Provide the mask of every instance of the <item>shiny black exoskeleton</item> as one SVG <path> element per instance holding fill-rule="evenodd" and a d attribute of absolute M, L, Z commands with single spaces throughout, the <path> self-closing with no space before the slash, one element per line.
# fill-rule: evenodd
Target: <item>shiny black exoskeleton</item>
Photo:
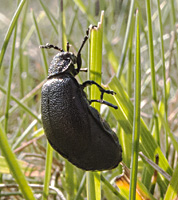
<path fill-rule="evenodd" d="M 48 140 L 53 148 L 64 157 L 79 168 L 86 170 L 108 170 L 116 167 L 122 159 L 122 150 L 116 135 L 111 129 L 105 120 L 103 120 L 97 110 L 90 105 L 93 102 L 103 103 L 116 109 L 117 107 L 103 100 L 103 93 L 114 94 L 113 91 L 103 89 L 100 85 L 93 81 L 87 81 L 80 85 L 75 78 L 81 69 L 81 51 L 88 37 L 88 30 L 87 33 L 76 57 L 72 52 L 69 52 L 69 44 L 67 44 L 67 52 L 64 51 L 56 46 L 48 44 L 40 46 L 42 48 L 53 48 L 61 51 L 53 59 L 49 68 L 47 81 L 42 88 L 41 107 L 43 127 Z M 88 100 L 83 90 L 86 86 L 95 84 L 101 92 L 101 100 Z M 78 66 L 75 68 L 75 64 Z"/>

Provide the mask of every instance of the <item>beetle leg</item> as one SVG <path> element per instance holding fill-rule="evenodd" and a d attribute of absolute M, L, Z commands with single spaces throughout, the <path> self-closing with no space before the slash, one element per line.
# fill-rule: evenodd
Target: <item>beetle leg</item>
<path fill-rule="evenodd" d="M 116 94 L 114 91 L 110 90 L 106 90 L 99 85 L 99 84 L 94 81 L 90 80 L 86 81 L 81 85 L 82 90 L 83 89 L 86 87 L 94 84 L 95 85 L 98 87 L 101 93 L 100 100 L 91 100 L 89 101 L 91 105 L 92 102 L 96 102 L 104 104 L 114 108 L 117 109 L 118 107 L 108 102 L 103 100 L 104 93 L 111 94 L 113 95 Z"/>
<path fill-rule="evenodd" d="M 88 86 L 93 85 L 93 84 L 97 86 L 101 93 L 102 97 L 101 99 L 103 99 L 103 94 L 105 93 L 115 95 L 113 94 L 117 94 L 113 91 L 111 90 L 106 90 L 99 85 L 99 84 L 92 80 L 87 80 L 89 81 L 85 81 L 81 86 L 83 89 Z"/>
<path fill-rule="evenodd" d="M 99 100 L 89 100 L 89 102 L 90 104 L 94 102 L 96 102 L 107 105 L 108 106 L 115 108 L 113 109 L 118 109 L 118 106 L 114 105 L 109 102 L 105 101 L 101 99 Z"/>
<path fill-rule="evenodd" d="M 78 52 L 77 57 L 77 65 L 76 74 L 78 74 L 80 70 L 82 64 L 81 55 L 81 50 L 82 50 L 84 45 L 86 42 L 88 38 L 89 33 L 89 29 L 87 29 L 86 34 L 84 38 L 81 46 Z"/>

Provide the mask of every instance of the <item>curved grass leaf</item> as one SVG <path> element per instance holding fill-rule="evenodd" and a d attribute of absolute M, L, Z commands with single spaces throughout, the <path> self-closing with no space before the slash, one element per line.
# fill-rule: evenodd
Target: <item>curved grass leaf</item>
<path fill-rule="evenodd" d="M 10 170 L 11 170 L 13 176 L 18 184 L 20 189 L 26 200 L 35 200 L 32 189 L 30 188 L 26 179 L 18 162 L 17 161 L 15 156 L 9 144 L 6 136 L 2 128 L 1 123 L 0 125 L 0 148 L 6 160 Z"/>
<path fill-rule="evenodd" d="M 0 56 L 0 70 L 2 65 L 3 59 L 7 48 L 8 42 L 9 44 L 10 38 L 11 36 L 15 26 L 17 22 L 19 16 L 26 1 L 27 0 L 22 0 L 19 4 L 17 9 L 16 10 L 16 11 L 11 21 L 5 37 L 1 51 Z"/>
<path fill-rule="evenodd" d="M 105 99 L 113 104 L 118 106 L 118 110 L 111 109 L 111 111 L 118 122 L 123 129 L 130 143 L 124 144 L 127 146 L 123 148 L 128 148 L 128 146 L 131 146 L 132 137 L 132 133 L 133 125 L 132 127 L 133 121 L 133 105 L 129 98 L 127 94 L 122 87 L 121 83 L 119 81 L 116 77 L 113 77 L 113 78 L 109 84 L 109 89 L 110 89 L 116 92 L 117 93 L 113 98 L 111 95 L 105 96 Z M 158 154 L 160 159 L 159 164 L 160 167 L 169 174 L 171 175 L 172 174 L 172 170 L 163 154 L 163 153 L 160 148 L 155 141 L 153 137 L 146 126 L 146 125 L 142 119 L 141 118 L 140 143 L 140 149 L 146 156 L 152 160 L 154 160 L 156 154 Z M 165 193 L 168 183 L 168 182 L 165 178 L 160 175 L 158 177 L 158 182 L 162 188 Z"/>
<path fill-rule="evenodd" d="M 169 199 L 173 200 L 176 200 L 178 196 L 178 177 L 177 179 L 178 175 L 178 163 L 177 165 L 172 176 L 172 178 L 169 184 L 164 200 L 171 200 Z"/>

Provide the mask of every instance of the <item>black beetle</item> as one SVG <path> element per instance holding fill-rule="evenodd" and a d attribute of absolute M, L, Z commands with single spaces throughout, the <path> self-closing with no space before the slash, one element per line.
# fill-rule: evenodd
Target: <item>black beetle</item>
<path fill-rule="evenodd" d="M 56 46 L 48 44 L 39 46 L 42 48 L 53 48 L 60 51 L 53 59 L 49 68 L 47 81 L 42 88 L 41 107 L 43 127 L 48 140 L 53 148 L 64 157 L 79 168 L 86 170 L 108 170 L 116 167 L 122 159 L 122 150 L 116 135 L 111 129 L 106 121 L 102 119 L 98 111 L 90 105 L 93 102 L 98 102 L 112 107 L 117 109 L 117 107 L 108 102 L 104 101 L 103 98 L 104 93 L 110 94 L 114 95 L 113 91 L 103 89 L 102 87 L 95 82 L 89 80 L 80 85 L 75 78 L 81 69 L 81 51 L 88 38 L 89 29 L 79 50 L 76 57 L 72 52 L 69 52 L 69 43 L 67 43 L 67 52 Z M 101 100 L 88 100 L 83 90 L 86 86 L 95 84 L 101 92 Z M 77 68 L 75 68 L 74 64 L 77 64 Z"/>

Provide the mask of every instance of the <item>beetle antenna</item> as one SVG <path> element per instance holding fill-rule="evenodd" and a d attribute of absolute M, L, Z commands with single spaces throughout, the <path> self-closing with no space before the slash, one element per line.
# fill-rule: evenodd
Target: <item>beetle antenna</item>
<path fill-rule="evenodd" d="M 86 34 L 84 38 L 81 46 L 78 52 L 77 56 L 80 54 L 82 49 L 88 38 L 89 33 L 89 29 L 87 29 Z"/>
<path fill-rule="evenodd" d="M 50 49 L 52 48 L 61 52 L 65 52 L 64 51 L 63 49 L 48 43 L 45 45 L 40 45 L 39 48 L 43 48 Z"/>

